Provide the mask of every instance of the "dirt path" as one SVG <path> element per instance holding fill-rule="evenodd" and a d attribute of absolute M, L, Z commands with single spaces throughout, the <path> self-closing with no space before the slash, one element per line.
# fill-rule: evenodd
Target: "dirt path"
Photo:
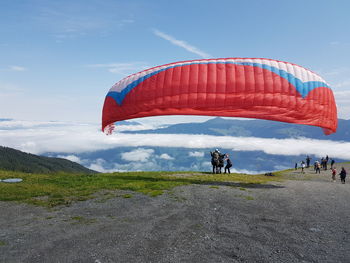
<path fill-rule="evenodd" d="M 250 188 L 204 185 L 181 186 L 159 197 L 150 197 L 133 193 L 131 198 L 113 197 L 121 192 L 100 193 L 98 198 L 51 210 L 8 202 L 0 202 L 0 262 L 138 262 L 350 262 L 350 183 L 343 185 L 338 181 L 334 184 L 330 179 L 330 171 L 325 171 L 315 177 L 311 169 L 304 175 L 292 170 L 291 177 L 302 179 L 309 176 L 312 180 L 293 180 Z M 346 170 L 350 171 L 349 163 Z"/>

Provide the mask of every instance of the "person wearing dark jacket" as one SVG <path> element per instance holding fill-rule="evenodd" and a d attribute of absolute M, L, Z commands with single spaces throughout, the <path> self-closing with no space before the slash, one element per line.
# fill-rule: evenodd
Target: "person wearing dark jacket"
<path fill-rule="evenodd" d="M 226 155 L 227 154 L 223 154 L 219 153 L 219 172 L 221 175 L 221 170 L 224 166 L 224 159 Z"/>
<path fill-rule="evenodd" d="M 342 167 L 341 170 L 340 175 L 339 173 L 342 184 L 345 184 L 345 180 L 347 173 L 344 167 Z"/>
<path fill-rule="evenodd" d="M 310 163 L 311 159 L 308 155 L 306 158 L 306 168 L 309 168 L 310 167 Z"/>
<path fill-rule="evenodd" d="M 232 163 L 230 159 L 228 154 L 226 154 L 226 163 L 227 163 L 225 167 L 225 172 L 224 172 L 225 174 L 228 170 L 228 173 L 230 173 L 230 168 L 232 167 Z"/>
<path fill-rule="evenodd" d="M 335 161 L 333 158 L 331 161 L 331 168 L 333 168 Z"/>

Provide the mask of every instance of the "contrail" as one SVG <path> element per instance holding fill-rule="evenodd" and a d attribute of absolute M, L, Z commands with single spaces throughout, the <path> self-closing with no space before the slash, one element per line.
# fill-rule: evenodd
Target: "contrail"
<path fill-rule="evenodd" d="M 206 53 L 182 40 L 178 40 L 172 36 L 169 35 L 156 29 L 153 29 L 153 33 L 157 36 L 158 36 L 172 43 L 172 44 L 183 48 L 190 52 L 200 56 L 200 57 L 205 58 L 210 58 L 212 57 L 210 54 Z"/>

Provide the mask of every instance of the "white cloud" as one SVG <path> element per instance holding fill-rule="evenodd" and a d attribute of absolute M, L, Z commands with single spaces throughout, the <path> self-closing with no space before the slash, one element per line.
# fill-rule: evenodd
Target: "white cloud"
<path fill-rule="evenodd" d="M 189 152 L 189 156 L 192 157 L 204 157 L 204 152 L 195 151 L 193 152 Z"/>
<path fill-rule="evenodd" d="M 161 168 L 157 163 L 152 160 L 150 160 L 146 162 L 131 162 L 127 164 L 116 164 L 114 168 L 116 172 L 117 171 L 146 171 L 144 170 L 153 171 L 157 171 L 161 170 Z"/>
<path fill-rule="evenodd" d="M 335 40 L 336 41 L 332 41 L 329 43 L 331 46 L 339 48 L 340 47 L 348 47 L 350 44 L 350 43 L 346 42 L 337 41 Z"/>
<path fill-rule="evenodd" d="M 326 70 L 321 70 L 321 75 L 327 76 L 327 81 L 329 82 L 334 94 L 337 106 L 338 112 L 338 118 L 349 119 L 350 113 L 350 81 L 349 77 L 350 71 L 350 67 L 339 67 L 334 69 Z"/>
<path fill-rule="evenodd" d="M 119 3 L 111 3 L 105 4 L 100 2 L 92 3 L 92 2 L 85 6 L 77 4 L 76 2 L 72 1 L 67 2 L 64 6 L 54 1 L 48 1 L 36 9 L 37 15 L 33 17 L 28 17 L 28 23 L 33 22 L 36 29 L 39 28 L 44 32 L 46 31 L 60 42 L 65 39 L 70 39 L 93 34 L 103 36 L 114 34 L 118 31 L 122 30 L 125 26 L 135 22 L 132 15 L 129 15 L 129 12 L 120 7 Z"/>
<path fill-rule="evenodd" d="M 263 173 L 272 172 L 270 171 L 261 170 L 259 171 L 255 171 L 244 169 L 240 169 L 230 168 L 231 173 L 235 173 L 248 174 L 265 174 Z"/>
<path fill-rule="evenodd" d="M 160 155 L 159 158 L 162 159 L 169 160 L 173 160 L 176 159 L 172 157 L 166 153 L 164 153 Z"/>
<path fill-rule="evenodd" d="M 99 158 L 95 160 L 91 162 L 91 163 L 88 167 L 89 169 L 103 173 L 123 172 L 132 171 L 138 171 L 138 169 L 134 169 L 135 165 L 133 163 L 122 165 L 118 164 L 114 164 L 114 166 L 113 167 L 105 168 L 109 166 L 107 161 L 103 160 L 105 159 Z"/>
<path fill-rule="evenodd" d="M 333 92 L 335 97 L 336 105 L 337 103 L 338 116 L 341 118 L 349 119 L 350 113 L 350 80 L 345 80 L 335 85 L 336 89 Z"/>
<path fill-rule="evenodd" d="M 348 105 L 340 107 L 340 109 L 338 106 L 338 116 L 343 116 L 348 119 L 350 115 L 350 106 L 348 103 Z M 349 102 L 350 104 L 350 101 Z"/>
<path fill-rule="evenodd" d="M 196 47 L 193 46 L 184 41 L 180 40 L 177 39 L 172 36 L 160 31 L 156 29 L 154 29 L 153 32 L 156 36 L 160 37 L 168 41 L 174 45 L 181 47 L 188 51 L 197 55 L 203 58 L 210 58 L 213 57 L 209 54 L 203 51 L 202 51 Z"/>
<path fill-rule="evenodd" d="M 350 68 L 348 67 L 338 67 L 340 68 L 336 68 L 329 70 L 322 70 L 320 71 L 320 75 L 323 75 L 331 78 L 334 77 L 339 78 L 337 77 L 344 75 L 342 76 L 347 76 L 347 72 L 348 73 L 350 72 Z"/>
<path fill-rule="evenodd" d="M 340 44 L 340 42 L 338 41 L 334 41 L 330 42 L 330 46 L 331 45 L 335 46 L 334 45 L 336 46 Z"/>
<path fill-rule="evenodd" d="M 67 126 L 67 122 L 61 122 L 41 121 L 34 121 L 36 122 L 24 120 L 23 121 L 17 120 L 7 120 L 5 121 L 1 121 L 0 124 L 0 130 L 3 129 L 24 129 L 29 128 L 48 127 L 58 127 L 62 125 L 63 126 Z"/>
<path fill-rule="evenodd" d="M 157 125 L 152 125 L 151 123 L 149 124 L 145 124 L 127 125 L 120 125 L 116 124 L 114 130 L 114 132 L 119 133 L 117 132 L 128 131 L 134 131 L 149 130 L 156 129 L 160 127 Z"/>
<path fill-rule="evenodd" d="M 341 103 L 345 103 L 344 107 L 345 106 L 350 104 L 350 90 L 344 90 L 342 91 L 335 91 L 334 94 L 337 104 Z M 350 81 L 349 83 L 349 88 L 350 86 Z"/>
<path fill-rule="evenodd" d="M 147 162 L 152 155 L 153 155 L 154 151 L 153 149 L 148 149 L 138 148 L 138 149 L 128 152 L 123 153 L 121 154 L 121 158 L 126 161 L 137 162 Z"/>
<path fill-rule="evenodd" d="M 82 161 L 78 156 L 74 155 L 59 155 L 56 157 L 66 159 L 71 161 L 74 162 L 81 164 L 82 164 Z"/>
<path fill-rule="evenodd" d="M 100 125 L 67 123 L 66 125 L 59 123 L 51 123 L 47 126 L 37 126 L 28 124 L 9 129 L 9 121 L 3 126 L 0 120 L 0 145 L 11 147 L 27 152 L 38 154 L 49 152 L 66 153 L 69 155 L 73 153 L 78 153 L 109 149 L 117 147 L 139 147 L 137 150 L 123 154 L 124 160 L 139 162 L 150 160 L 150 156 L 154 153 L 152 149 L 145 149 L 141 147 L 181 147 L 191 149 L 205 149 L 209 148 L 213 149 L 217 148 L 228 149 L 235 151 L 262 151 L 268 154 L 283 155 L 299 155 L 312 154 L 320 157 L 327 154 L 333 158 L 350 159 L 350 142 L 346 142 L 327 140 L 317 140 L 305 138 L 293 139 L 275 139 L 248 137 L 214 136 L 206 135 L 168 134 L 129 134 L 117 133 L 107 136 L 101 132 Z"/>
<path fill-rule="evenodd" d="M 13 65 L 9 66 L 5 68 L 0 68 L 0 71 L 13 71 L 17 72 L 26 71 L 27 69 L 27 68 L 20 66 L 16 65 Z"/>
<path fill-rule="evenodd" d="M 104 160 L 105 159 L 99 158 L 93 161 L 92 161 L 88 168 L 99 172 L 106 173 L 121 172 L 134 171 L 155 170 L 160 170 L 160 167 L 155 163 L 151 161 L 147 162 L 148 163 L 142 162 L 133 162 L 126 164 L 120 164 L 116 163 L 111 167 L 109 167 L 109 163 Z"/>
<path fill-rule="evenodd" d="M 93 163 L 94 164 L 91 164 L 88 168 L 95 171 L 99 172 L 104 173 L 114 172 L 114 170 L 109 170 L 104 168 L 102 165 Z"/>
<path fill-rule="evenodd" d="M 189 116 L 171 115 L 167 116 L 158 116 L 154 117 L 138 118 L 133 120 L 141 123 L 144 124 L 152 125 L 158 127 L 166 126 L 170 124 L 189 123 L 196 122 L 201 123 L 213 118 L 214 117 L 206 116 Z"/>
<path fill-rule="evenodd" d="M 131 162 L 126 164 L 122 164 L 116 163 L 111 167 L 110 168 L 110 164 L 100 157 L 99 159 L 92 161 L 88 168 L 99 172 L 108 173 L 119 172 L 136 171 L 140 171 L 151 170 L 156 171 L 161 169 L 161 168 L 158 164 L 151 160 L 147 162 Z"/>
<path fill-rule="evenodd" d="M 128 63 L 115 63 L 99 64 L 95 64 L 87 65 L 87 67 L 96 68 L 104 68 L 108 70 L 109 72 L 126 76 L 146 69 L 150 67 L 144 62 L 130 62 Z"/>
<path fill-rule="evenodd" d="M 279 165 L 275 165 L 273 168 L 273 170 L 284 170 L 292 168 L 289 166 Z"/>
<path fill-rule="evenodd" d="M 26 68 L 21 66 L 17 66 L 13 65 L 14 66 L 10 66 L 9 69 L 9 70 L 14 71 L 26 71 L 27 69 Z"/>
<path fill-rule="evenodd" d="M 340 82 L 339 82 L 333 85 L 333 87 L 338 89 L 339 88 L 349 88 L 350 86 L 350 79 L 344 81 Z"/>
<path fill-rule="evenodd" d="M 88 168 L 92 170 L 104 173 L 109 173 L 114 172 L 119 170 L 116 169 L 107 169 L 104 167 L 106 163 L 105 159 L 99 158 L 92 162 Z"/>

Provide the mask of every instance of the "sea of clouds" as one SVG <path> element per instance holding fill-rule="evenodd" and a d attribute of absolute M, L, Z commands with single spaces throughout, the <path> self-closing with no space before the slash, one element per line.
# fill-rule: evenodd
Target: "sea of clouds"
<path fill-rule="evenodd" d="M 151 147 L 167 147 L 188 148 L 188 157 L 203 157 L 205 153 L 197 149 L 212 149 L 219 148 L 234 151 L 261 151 L 267 154 L 292 156 L 305 155 L 313 155 L 319 157 L 327 155 L 340 159 L 350 160 L 350 142 L 323 140 L 316 140 L 307 138 L 289 139 L 283 139 L 248 137 L 218 136 L 194 134 L 127 134 L 122 132 L 126 130 L 144 130 L 156 128 L 149 124 L 117 125 L 115 132 L 111 135 L 104 135 L 99 124 L 85 123 L 55 122 L 43 122 L 12 120 L 2 120 L 0 124 L 0 145 L 17 149 L 26 152 L 35 154 L 60 153 L 60 157 L 84 164 L 84 160 L 80 159 L 76 154 L 123 147 L 134 147 L 134 150 L 122 153 L 121 159 L 133 163 L 133 170 L 143 170 L 149 166 L 156 170 L 159 164 L 151 160 L 171 160 L 175 158 L 167 153 L 156 155 Z M 105 169 L 104 159 L 96 159 L 89 167 L 96 170 L 105 172 L 112 171 L 125 171 L 130 170 L 130 166 L 123 164 L 115 164 L 113 168 Z M 209 167 L 210 163 L 200 164 Z"/>
<path fill-rule="evenodd" d="M 183 134 L 125 134 L 121 131 L 128 130 L 146 130 L 152 128 L 150 125 L 141 125 L 143 124 L 117 126 L 115 132 L 111 135 L 106 135 L 102 133 L 99 125 L 95 124 L 70 123 L 56 122 L 35 122 L 12 120 L 7 121 L 0 121 L 0 145 L 9 147 L 35 154 L 41 154 L 49 152 L 72 153 L 78 153 L 109 149 L 117 147 L 144 147 L 148 146 L 161 147 L 180 147 L 192 149 L 205 148 L 214 148 L 231 149 L 237 151 L 262 151 L 268 154 L 283 155 L 296 155 L 311 154 L 321 157 L 327 154 L 335 158 L 346 159 L 350 159 L 350 142 L 326 140 L 316 140 L 308 138 L 288 139 L 261 138 L 255 137 L 242 137 Z M 190 154 L 194 156 L 198 155 L 201 156 L 202 153 L 194 151 Z"/>

